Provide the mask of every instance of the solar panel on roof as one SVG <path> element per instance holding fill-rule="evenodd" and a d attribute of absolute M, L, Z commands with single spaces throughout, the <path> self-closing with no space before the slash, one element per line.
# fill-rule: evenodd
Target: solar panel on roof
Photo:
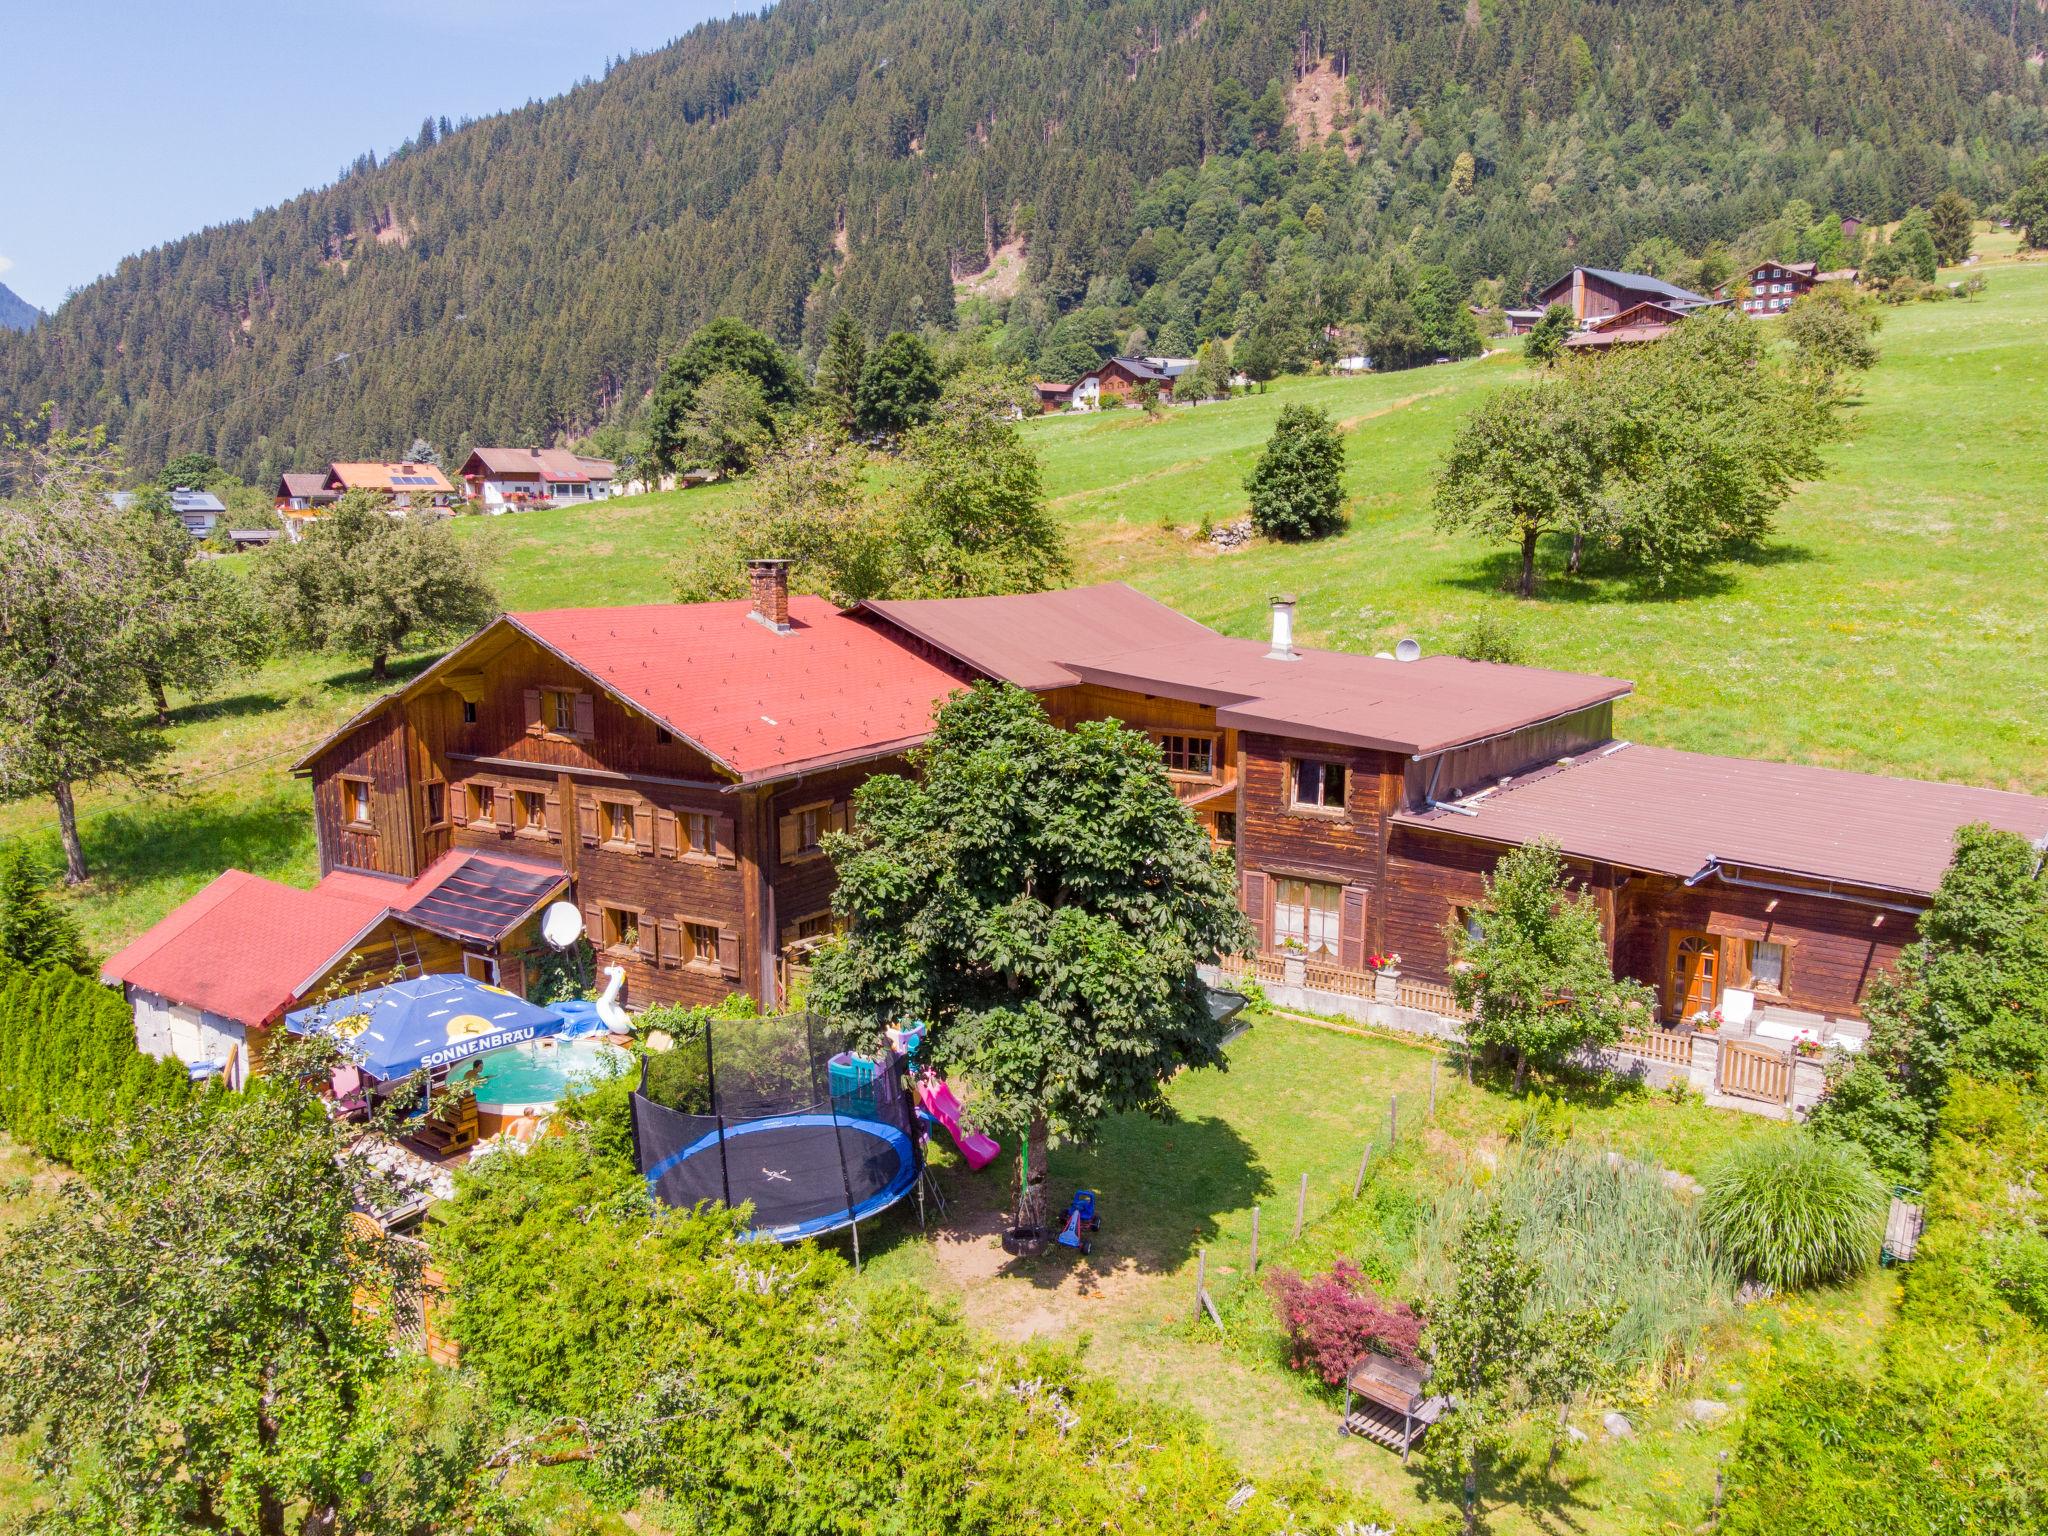
<path fill-rule="evenodd" d="M 433 476 L 404 476 L 391 476 L 391 483 L 395 485 L 431 485 L 435 483 Z"/>

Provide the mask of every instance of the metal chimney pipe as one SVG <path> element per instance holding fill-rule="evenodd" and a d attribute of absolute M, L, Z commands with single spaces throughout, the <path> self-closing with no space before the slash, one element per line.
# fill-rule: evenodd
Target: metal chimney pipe
<path fill-rule="evenodd" d="M 1292 641 L 1294 613 L 1296 600 L 1292 594 L 1281 594 L 1271 598 L 1272 623 L 1271 628 L 1271 648 L 1267 654 L 1267 659 L 1291 661 L 1299 658 Z"/>

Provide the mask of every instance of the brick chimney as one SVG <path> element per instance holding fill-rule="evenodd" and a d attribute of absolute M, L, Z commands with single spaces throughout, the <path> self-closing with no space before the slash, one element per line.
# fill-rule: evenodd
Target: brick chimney
<path fill-rule="evenodd" d="M 748 560 L 747 564 L 752 602 L 751 617 L 777 633 L 790 633 L 788 578 L 789 560 L 780 558 Z"/>

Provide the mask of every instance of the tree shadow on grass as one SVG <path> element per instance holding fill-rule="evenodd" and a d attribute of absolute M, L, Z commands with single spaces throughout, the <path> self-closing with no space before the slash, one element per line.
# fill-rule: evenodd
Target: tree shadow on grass
<path fill-rule="evenodd" d="M 1616 551 L 1587 549 L 1579 575 L 1570 575 L 1565 568 L 1569 550 L 1569 538 L 1547 536 L 1538 555 L 1536 600 L 1558 603 L 1663 603 L 1724 597 L 1738 588 L 1743 571 L 1814 562 L 1821 557 L 1806 545 L 1778 541 L 1738 550 L 1715 561 L 1672 574 L 1661 586 Z M 1446 584 L 1475 593 L 1514 593 L 1521 577 L 1519 552 L 1500 548 L 1477 557 L 1460 574 L 1444 577 Z"/>
<path fill-rule="evenodd" d="M 1227 1122 L 1207 1115 L 1160 1120 L 1129 1113 L 1106 1121 L 1093 1145 L 1055 1147 L 1049 1161 L 1048 1196 L 1055 1218 L 1078 1187 L 1096 1191 L 1100 1228 L 1091 1237 L 1091 1261 L 1098 1270 L 1127 1267 L 1147 1276 L 1180 1271 L 1200 1247 L 1216 1244 L 1225 1214 L 1241 1211 L 1274 1193 L 1274 1184 L 1253 1147 Z M 956 1235 L 995 1235 L 1007 1227 L 1016 1178 L 1016 1148 L 1006 1142 L 1002 1156 L 979 1172 L 968 1172 L 946 1145 L 934 1158 L 936 1181 L 948 1206 L 944 1216 L 927 1209 L 929 1227 Z M 994 1272 L 1052 1290 L 1068 1279 L 1080 1254 L 1051 1245 L 1043 1256 L 1007 1258 Z M 863 1224 L 862 1249 L 869 1257 L 920 1238 L 914 1199 L 904 1202 L 872 1231 Z"/>
<path fill-rule="evenodd" d="M 209 879 L 229 867 L 260 871 L 276 869 L 312 843 L 309 807 L 290 801 L 260 799 L 246 804 L 228 805 L 179 797 L 123 807 L 94 816 L 82 831 L 94 886 L 109 893 L 146 881 L 180 882 L 197 876 Z M 46 835 L 54 848 L 54 827 Z"/>
<path fill-rule="evenodd" d="M 1586 1530 L 1585 1515 L 1601 1506 L 1585 1494 L 1595 1479 L 1592 1470 L 1570 1460 L 1551 1470 L 1545 1470 L 1547 1451 L 1513 1449 L 1487 1462 L 1479 1484 L 1477 1527 L 1483 1533 L 1499 1530 L 1495 1517 L 1507 1510 L 1551 1536 L 1566 1536 Z M 1462 1479 L 1451 1457 L 1439 1446 L 1433 1456 L 1425 1449 L 1410 1463 L 1410 1472 L 1421 1494 L 1461 1514 L 1463 1509 Z"/>
<path fill-rule="evenodd" d="M 285 708 L 286 700 L 277 693 L 252 691 L 234 695 L 187 702 L 172 708 L 169 713 L 170 724 L 174 726 L 216 722 L 270 714 Z"/>

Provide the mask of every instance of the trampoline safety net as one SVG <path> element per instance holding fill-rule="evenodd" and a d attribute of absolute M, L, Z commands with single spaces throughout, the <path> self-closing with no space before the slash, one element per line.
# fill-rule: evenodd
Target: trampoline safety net
<path fill-rule="evenodd" d="M 845 1032 L 824 1019 L 807 1015 L 710 1020 L 698 1034 L 677 1037 L 672 1050 L 643 1057 L 641 1082 L 631 1101 L 637 1165 L 657 1199 L 684 1209 L 705 1202 L 752 1206 L 755 1235 L 785 1242 L 829 1232 L 879 1213 L 912 1191 L 920 1168 L 917 1120 L 898 1058 L 869 1059 L 855 1053 Z"/>

